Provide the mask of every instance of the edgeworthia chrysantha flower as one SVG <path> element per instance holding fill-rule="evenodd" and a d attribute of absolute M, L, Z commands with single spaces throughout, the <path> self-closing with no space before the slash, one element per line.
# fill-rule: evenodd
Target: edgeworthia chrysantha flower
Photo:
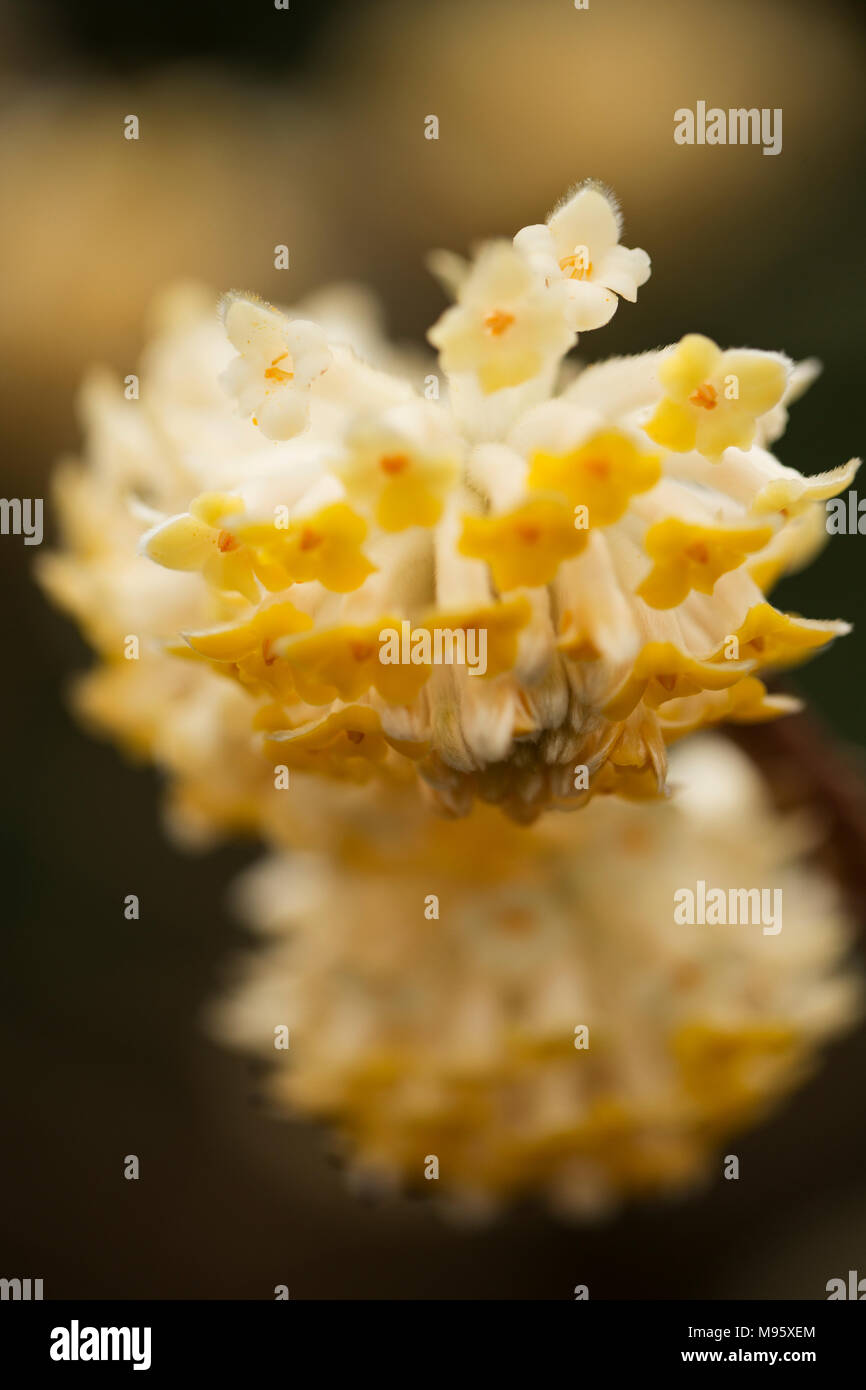
<path fill-rule="evenodd" d="M 283 311 L 247 294 L 177 288 L 159 302 L 135 401 L 107 374 L 93 373 L 83 389 L 84 461 L 63 465 L 55 489 L 64 542 L 41 566 L 45 586 L 80 622 L 101 660 L 77 687 L 80 713 L 168 773 L 170 826 L 188 842 L 252 831 L 274 848 L 245 893 L 250 917 L 277 937 L 218 1025 L 222 1035 L 274 1057 L 274 1026 L 292 1026 L 291 1064 L 273 1077 L 279 1101 L 331 1120 L 363 1175 L 411 1185 L 431 1152 L 443 1161 L 443 1186 L 471 1209 L 542 1188 L 558 1206 L 581 1212 L 692 1181 L 719 1144 L 793 1086 L 816 1053 L 851 1017 L 856 989 L 837 969 L 847 930 L 830 884 L 793 858 L 812 846 L 807 826 L 773 813 L 749 764 L 722 741 L 696 740 L 674 754 L 671 803 L 668 796 L 667 745 L 706 725 L 776 718 L 796 702 L 767 692 L 762 677 L 824 648 L 847 625 L 779 612 L 766 596 L 779 577 L 808 561 L 825 540 L 824 501 L 851 483 L 858 461 L 805 478 L 773 456 L 791 405 L 818 370 L 776 352 L 723 348 L 697 334 L 660 350 L 577 369 L 563 362 L 580 333 L 602 325 L 649 277 L 647 254 L 620 246 L 620 217 L 611 197 L 595 184 L 579 188 L 543 224 L 481 247 L 473 261 L 439 252 L 434 267 L 455 300 L 428 334 L 440 358 L 397 352 L 383 340 L 368 300 L 350 287 Z M 784 894 L 785 929 L 684 927 L 673 914 L 677 893 L 706 880 Z M 541 816 L 549 808 L 577 806 L 609 791 L 579 817 Z"/>
<path fill-rule="evenodd" d="M 655 1194 L 692 1184 L 710 1171 L 730 1137 L 765 1114 L 809 1072 L 821 1047 L 857 1017 L 860 985 L 843 963 L 851 931 L 831 881 L 802 859 L 815 840 L 806 822 L 774 813 L 762 782 L 744 754 L 717 735 L 700 737 L 673 755 L 679 795 L 667 805 L 646 807 L 610 797 L 579 817 L 548 817 L 531 831 L 510 827 L 488 809 L 460 822 L 430 820 L 421 834 L 409 799 L 401 833 L 338 853 L 276 856 L 248 874 L 241 893 L 246 915 L 266 939 L 233 995 L 213 1017 L 216 1036 L 257 1053 L 268 1066 L 268 1091 L 279 1106 L 332 1123 L 355 1174 L 368 1183 L 441 1190 L 470 1214 L 529 1192 L 543 1191 L 557 1209 L 580 1215 L 604 1210 L 631 1196 Z M 775 936 L 749 925 L 682 927 L 671 912 L 677 890 L 699 879 L 714 885 L 773 885 L 784 907 L 783 929 Z M 429 921 L 419 907 L 434 890 L 442 912 Z M 276 1025 L 290 1029 L 290 1051 L 274 1051 Z M 424 1182 L 424 1161 L 434 1155 L 439 1182 Z"/>
<path fill-rule="evenodd" d="M 691 730 L 726 720 L 764 720 L 791 709 L 791 699 L 768 694 L 761 677 L 826 647 L 847 625 L 779 612 L 766 597 L 778 577 L 809 560 L 823 539 L 823 501 L 851 483 L 857 461 L 806 479 L 772 454 L 790 403 L 814 371 L 776 352 L 725 351 L 697 334 L 660 350 L 563 373 L 576 334 L 606 322 L 621 296 L 632 301 L 650 273 L 647 256 L 619 245 L 620 217 L 609 194 L 592 184 L 579 189 L 543 224 L 482 247 L 472 263 L 440 257 L 439 268 L 457 298 L 429 333 L 441 360 L 406 364 L 335 299 L 284 312 L 236 291 L 223 300 L 220 317 L 187 290 L 168 300 L 141 373 L 139 402 L 100 377 L 87 388 L 85 464 L 62 475 L 60 498 L 69 538 L 44 569 L 51 591 L 79 615 L 106 662 L 87 688 L 91 711 L 172 769 L 178 798 L 205 825 L 267 822 L 274 812 L 260 787 L 275 764 L 331 782 L 416 783 L 436 806 L 465 815 L 477 799 L 496 803 L 519 822 L 608 790 L 651 799 L 666 794 L 666 746 Z M 383 662 L 383 633 L 416 633 L 484 643 L 484 668 L 435 659 L 432 640 L 413 642 L 410 658 Z M 244 776 L 215 763 L 228 730 Z M 130 633 L 140 642 L 134 672 L 122 646 Z M 202 699 L 211 711 L 207 730 L 190 713 Z M 123 711 L 106 693 L 111 684 L 125 688 Z"/>
<path fill-rule="evenodd" d="M 611 319 L 618 305 L 618 295 L 635 302 L 639 288 L 650 278 L 650 258 L 642 249 L 629 249 L 619 244 L 622 225 L 618 206 L 611 193 L 590 182 L 578 188 L 558 205 L 545 223 L 522 229 L 513 240 L 548 286 L 555 285 L 566 298 L 566 319 L 573 330 L 584 331 L 601 327 Z"/>

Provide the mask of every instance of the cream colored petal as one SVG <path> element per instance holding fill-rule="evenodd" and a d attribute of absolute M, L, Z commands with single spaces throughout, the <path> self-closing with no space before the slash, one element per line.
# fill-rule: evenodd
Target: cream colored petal
<path fill-rule="evenodd" d="M 613 246 L 602 258 L 600 262 L 594 264 L 592 278 L 601 285 L 612 290 L 633 303 L 637 297 L 637 290 L 649 279 L 651 271 L 650 259 L 647 253 L 640 248 L 630 249 L 620 246 Z"/>
<path fill-rule="evenodd" d="M 650 351 L 640 355 L 614 358 L 586 367 L 562 394 L 562 399 L 581 404 L 601 413 L 611 421 L 650 408 L 657 403 L 661 392 L 658 369 L 662 354 L 657 351 Z"/>
<path fill-rule="evenodd" d="M 522 229 L 515 235 L 513 244 L 537 273 L 549 279 L 561 274 L 554 239 L 550 229 L 546 224 L 536 224 Z"/>
<path fill-rule="evenodd" d="M 725 352 L 716 372 L 726 381 L 732 376 L 738 384 L 738 395 L 735 400 L 739 408 L 757 417 L 767 412 L 782 400 L 792 365 L 790 360 L 780 354 L 767 353 L 755 350 L 730 350 Z"/>
<path fill-rule="evenodd" d="M 456 298 L 471 269 L 471 263 L 463 257 L 447 249 L 437 249 L 428 253 L 426 263 L 429 270 L 452 298 Z"/>
<path fill-rule="evenodd" d="M 233 347 L 244 356 L 249 355 L 269 361 L 285 350 L 285 332 L 288 325 L 288 318 L 270 306 L 249 297 L 229 295 L 223 300 L 222 313 L 226 333 Z"/>
<path fill-rule="evenodd" d="M 583 186 L 557 207 L 548 220 L 559 258 L 571 255 L 577 246 L 587 246 L 592 261 L 597 262 L 618 242 L 620 225 L 615 204 L 596 186 Z"/>
<path fill-rule="evenodd" d="M 305 429 L 308 422 L 309 407 L 307 393 L 301 389 L 295 389 L 290 386 L 284 386 L 273 392 L 259 407 L 258 421 L 263 433 L 269 438 L 276 441 L 288 440 Z"/>
<path fill-rule="evenodd" d="M 567 303 L 566 312 L 570 326 L 577 332 L 588 331 L 604 326 L 613 317 L 618 305 L 618 299 L 614 293 L 591 281 L 565 280 L 563 284 Z"/>
<path fill-rule="evenodd" d="M 213 528 L 187 513 L 161 523 L 143 536 L 140 542 L 140 550 L 156 563 L 169 569 L 186 570 L 197 570 L 216 549 L 216 535 Z"/>

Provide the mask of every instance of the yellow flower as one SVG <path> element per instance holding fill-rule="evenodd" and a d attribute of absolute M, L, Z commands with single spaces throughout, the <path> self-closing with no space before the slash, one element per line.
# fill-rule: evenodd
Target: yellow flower
<path fill-rule="evenodd" d="M 292 675 L 285 661 L 279 659 L 277 642 L 288 635 L 304 631 L 312 627 L 312 619 L 288 601 L 271 601 L 264 604 L 252 614 L 220 627 L 185 634 L 186 640 L 193 651 L 207 660 L 224 666 L 242 682 L 256 692 L 272 693 L 287 699 L 295 692 Z"/>
<path fill-rule="evenodd" d="M 757 515 L 774 512 L 782 512 L 787 516 L 798 516 L 804 513 L 812 502 L 823 501 L 836 496 L 852 484 L 861 464 L 860 459 L 853 459 L 837 468 L 806 478 L 792 471 L 784 476 L 770 479 L 758 493 L 752 505 L 753 512 Z"/>
<path fill-rule="evenodd" d="M 556 497 L 535 495 L 512 511 L 499 515 L 481 517 L 465 516 L 459 546 L 460 554 L 484 560 L 489 566 L 497 588 L 503 592 L 522 586 L 533 587 L 550 583 L 564 559 L 578 555 L 587 543 L 587 531 L 576 527 L 573 510 Z"/>
<path fill-rule="evenodd" d="M 630 676 L 604 709 L 609 718 L 625 719 L 642 698 L 650 708 L 656 708 L 672 700 L 685 698 L 708 691 L 716 691 L 735 684 L 749 669 L 743 662 L 726 662 L 723 667 L 710 661 L 695 660 L 668 642 L 650 642 L 644 646 L 635 661 Z"/>
<path fill-rule="evenodd" d="M 400 618 L 385 615 L 373 622 L 360 625 L 348 624 L 278 641 L 275 645 L 277 654 L 285 659 L 291 668 L 300 697 L 312 705 L 328 704 L 336 699 L 352 703 L 373 687 L 389 704 L 411 704 L 430 676 L 430 664 L 387 663 L 380 660 L 383 631 L 400 629 Z"/>
<path fill-rule="evenodd" d="M 258 602 L 261 592 L 256 582 L 257 578 L 268 588 L 270 583 L 282 588 L 286 581 L 284 576 L 275 576 L 269 564 L 260 564 L 252 549 L 240 544 L 233 532 L 221 523 L 243 511 L 245 505 L 239 497 L 217 493 L 204 493 L 191 502 L 189 512 L 160 523 L 142 537 L 141 550 L 153 561 L 169 569 L 201 572 L 208 583 L 220 591 L 240 593 L 253 603 Z"/>
<path fill-rule="evenodd" d="M 293 519 L 283 528 L 277 522 L 244 520 L 232 524 L 232 533 L 242 545 L 250 546 L 266 573 L 281 576 L 274 587 L 285 588 L 292 583 L 318 582 L 329 590 L 340 593 L 355 591 L 375 568 L 360 549 L 368 531 L 365 523 L 346 502 L 335 502 L 302 518 Z"/>
<path fill-rule="evenodd" d="M 355 704 L 336 708 L 323 716 L 294 727 L 286 727 L 278 712 L 269 719 L 270 730 L 265 742 L 268 756 L 296 771 L 343 780 L 358 782 L 367 782 L 387 758 L 390 745 L 382 731 L 379 715 L 371 707 Z M 399 751 L 405 756 L 421 757 L 424 747 L 403 743 Z"/>
<path fill-rule="evenodd" d="M 718 458 L 729 445 L 748 450 L 755 438 L 758 420 L 781 402 L 790 374 L 791 363 L 782 355 L 743 349 L 722 352 L 713 341 L 699 334 L 689 334 L 660 362 L 657 375 L 666 394 L 645 427 L 651 440 L 677 453 L 696 449 L 710 459 Z"/>
<path fill-rule="evenodd" d="M 645 539 L 645 549 L 655 566 L 637 588 L 637 595 L 653 608 L 666 609 L 679 605 L 692 590 L 711 595 L 718 578 L 742 564 L 748 554 L 760 550 L 773 535 L 772 527 L 715 527 L 688 523 L 672 518 L 650 526 Z"/>
<path fill-rule="evenodd" d="M 516 663 L 519 634 L 531 620 L 532 610 L 528 601 L 522 596 L 511 600 L 455 610 L 438 610 L 428 615 L 417 627 L 431 631 L 461 631 L 480 630 L 486 634 L 486 670 L 481 674 L 491 678 L 512 670 Z"/>
<path fill-rule="evenodd" d="M 736 651 L 740 660 L 754 659 L 766 668 L 788 667 L 800 663 L 839 637 L 851 631 L 849 624 L 837 621 L 806 620 L 793 614 L 780 612 L 767 603 L 760 603 L 749 610 L 743 623 L 729 638 L 713 659 L 717 661 L 726 661 L 729 650 Z"/>
<path fill-rule="evenodd" d="M 235 819 L 249 823 L 260 785 L 249 773 L 269 708 L 284 732 L 356 704 L 373 708 L 388 755 L 367 764 L 385 786 L 402 774 L 447 815 L 466 815 L 477 800 L 492 802 L 527 824 L 550 806 L 579 806 L 599 793 L 666 796 L 666 744 L 719 719 L 762 720 L 791 706 L 764 691 L 760 672 L 791 661 L 847 630 L 840 622 L 820 623 L 776 613 L 765 591 L 784 574 L 808 562 L 827 537 L 823 500 L 849 484 L 856 462 L 805 479 L 771 453 L 794 399 L 815 375 L 815 364 L 791 364 L 781 354 L 722 352 L 709 339 L 687 336 L 676 348 L 612 359 L 557 379 L 557 366 L 582 329 L 608 318 L 618 295 L 633 298 L 649 272 L 648 256 L 621 246 L 614 200 L 595 185 L 572 193 L 544 225 L 482 248 L 473 262 L 450 258 L 443 267 L 457 302 L 430 332 L 441 352 L 437 372 L 380 341 L 340 293 L 283 314 L 243 294 L 224 300 L 224 322 L 176 295 L 141 374 L 148 415 L 130 414 L 121 383 L 103 376 L 85 394 L 85 459 L 61 473 L 57 501 L 65 544 L 39 570 L 51 592 L 78 620 L 106 663 L 124 658 L 124 641 L 134 633 L 148 659 L 134 718 L 110 720 L 144 730 L 139 744 L 171 770 L 177 801 L 195 815 L 197 833 L 209 807 L 220 825 L 230 821 L 232 767 L 244 767 Z M 263 794 L 259 813 L 266 834 L 278 823 L 299 832 L 286 800 Z M 240 417 L 218 385 L 229 341 L 237 356 L 227 374 L 242 418 L 253 411 L 268 439 Z M 433 642 L 380 652 L 383 630 L 404 626 Z M 230 753 L 221 749 L 219 729 L 197 724 L 198 702 L 211 701 L 215 723 L 230 711 Z M 152 697 L 152 680 L 184 708 L 141 711 Z M 324 776 L 338 776 L 339 756 L 314 759 Z M 208 743 L 188 768 L 183 741 Z"/>
<path fill-rule="evenodd" d="M 476 373 L 482 392 L 489 394 L 525 383 L 566 352 L 576 339 L 565 322 L 561 304 L 545 287 L 543 280 L 536 276 L 525 259 L 507 242 L 489 243 L 459 287 L 457 304 L 446 311 L 428 333 L 429 341 L 441 351 L 442 366 L 447 373 Z"/>
<path fill-rule="evenodd" d="M 385 532 L 399 532 L 411 526 L 433 527 L 442 515 L 444 500 L 459 476 L 463 445 L 444 425 L 431 406 L 414 403 L 407 407 L 396 407 L 382 417 L 360 420 L 348 433 L 343 458 L 336 464 L 336 471 L 351 498 L 371 510 L 377 523 Z"/>
<path fill-rule="evenodd" d="M 632 497 L 653 488 L 661 476 L 661 463 L 657 454 L 639 450 L 631 439 L 617 430 L 607 429 L 596 433 L 582 444 L 563 454 L 555 454 L 539 450 L 531 456 L 527 482 L 530 488 L 563 493 L 571 505 L 586 507 L 591 526 L 606 526 L 618 521 L 625 512 Z"/>

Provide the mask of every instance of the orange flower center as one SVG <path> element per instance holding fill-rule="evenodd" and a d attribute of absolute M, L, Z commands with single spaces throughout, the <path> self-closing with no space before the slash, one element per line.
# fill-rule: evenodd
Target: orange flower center
<path fill-rule="evenodd" d="M 304 527 L 302 531 L 299 543 L 299 549 L 302 551 L 308 551 L 316 547 L 321 544 L 322 537 L 309 527 Z"/>
<path fill-rule="evenodd" d="M 373 656 L 375 649 L 373 645 L 368 642 L 360 641 L 354 641 L 349 644 L 352 657 L 359 663 L 368 660 Z"/>
<path fill-rule="evenodd" d="M 279 368 L 277 364 L 290 356 L 287 351 L 274 358 L 270 366 L 265 371 L 264 375 L 266 379 L 282 383 L 293 379 L 294 374 L 292 370 L 284 369 Z"/>
<path fill-rule="evenodd" d="M 587 251 L 582 248 L 576 250 L 572 255 L 562 258 L 559 263 L 561 269 L 569 278 L 581 280 L 588 280 L 592 274 L 593 266 Z"/>
<path fill-rule="evenodd" d="M 380 466 L 383 472 L 390 476 L 395 476 L 405 471 L 409 465 L 409 458 L 405 455 L 398 454 L 383 457 L 380 461 Z"/>
<path fill-rule="evenodd" d="M 515 321 L 514 315 L 504 310 L 497 309 L 488 313 L 483 320 L 484 329 L 493 337 L 501 336 Z"/>
<path fill-rule="evenodd" d="M 715 387 L 709 382 L 705 382 L 696 389 L 689 398 L 690 402 L 694 405 L 707 410 L 711 410 L 715 408 L 717 404 L 717 393 Z"/>
<path fill-rule="evenodd" d="M 534 544 L 540 539 L 541 531 L 540 527 L 536 524 L 529 522 L 522 522 L 517 524 L 515 528 L 517 537 L 528 544 Z"/>
<path fill-rule="evenodd" d="M 224 529 L 220 531 L 217 542 L 219 551 L 224 553 L 238 548 L 239 543 L 234 535 L 229 531 Z"/>
<path fill-rule="evenodd" d="M 697 541 L 686 547 L 685 552 L 686 557 L 697 564 L 707 564 L 709 559 L 709 554 L 707 546 L 704 542 Z"/>

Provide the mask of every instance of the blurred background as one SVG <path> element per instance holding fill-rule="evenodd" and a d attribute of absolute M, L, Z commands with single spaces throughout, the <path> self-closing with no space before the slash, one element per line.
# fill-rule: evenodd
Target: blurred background
<path fill-rule="evenodd" d="M 581 12 L 568 0 L 393 0 L 187 5 L 119 6 L 106 0 L 0 0 L 0 396 L 4 496 L 47 497 L 51 468 L 76 446 L 75 385 L 93 361 L 134 372 L 153 292 L 182 277 L 290 303 L 325 283 L 358 277 L 378 291 L 392 335 L 417 342 L 443 305 L 422 258 L 435 245 L 463 252 L 477 239 L 539 221 L 570 184 L 591 175 L 614 187 L 626 214 L 626 243 L 651 252 L 653 278 L 607 329 L 582 339 L 587 358 L 646 349 L 699 330 L 725 345 L 750 345 L 821 358 L 825 373 L 795 409 L 781 460 L 812 474 L 863 451 L 862 382 L 866 327 L 862 240 L 866 194 L 865 24 L 856 0 L 655 0 L 594 0 Z M 594 1298 L 822 1298 L 827 1277 L 866 1267 L 866 1036 L 862 1030 L 831 1050 L 822 1072 L 761 1129 L 735 1142 L 745 1178 L 674 1205 L 631 1209 L 601 1226 L 567 1227 L 528 1206 L 477 1232 L 451 1228 L 417 1201 L 361 1204 L 327 1160 L 327 1137 L 264 1111 L 249 1063 L 206 1040 L 200 1018 L 250 940 L 225 907 L 225 886 L 255 846 L 184 858 L 163 838 L 158 777 L 86 738 L 68 718 L 64 689 L 91 658 L 71 624 L 49 608 L 32 581 L 33 550 L 11 535 L 0 539 L 4 589 L 2 1013 L 4 1139 L 0 1148 L 0 1275 L 42 1277 L 49 1297 L 271 1298 L 278 1282 L 305 1298 L 569 1298 L 580 1281 Z M 844 535 L 778 599 L 809 616 L 850 618 L 859 631 L 795 677 L 831 737 L 798 725 L 767 745 L 781 780 L 802 779 L 834 808 L 837 856 L 863 914 L 865 846 L 858 789 L 866 651 L 865 539 Z M 783 153 L 770 159 L 757 147 L 679 147 L 673 141 L 674 110 L 697 104 L 783 108 Z M 141 894 L 142 921 L 125 923 L 120 904 L 129 891 Z M 142 1159 L 138 1184 L 120 1178 L 126 1153 Z M 274 244 L 290 246 L 291 271 L 273 269 Z M 125 115 L 140 117 L 140 141 L 123 139 Z M 426 115 L 439 116 L 440 140 L 424 140 Z"/>

